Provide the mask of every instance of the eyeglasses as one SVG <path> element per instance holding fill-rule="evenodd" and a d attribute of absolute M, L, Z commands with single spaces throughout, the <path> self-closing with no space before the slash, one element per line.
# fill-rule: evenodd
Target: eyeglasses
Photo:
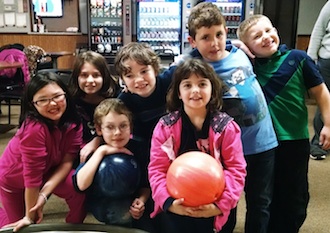
<path fill-rule="evenodd" d="M 108 125 L 101 128 L 107 133 L 112 133 L 112 134 L 116 132 L 117 128 L 120 132 L 123 132 L 129 129 L 130 127 L 131 126 L 127 123 L 123 123 L 123 124 L 118 125 L 120 126 Z"/>
<path fill-rule="evenodd" d="M 40 99 L 34 102 L 31 102 L 34 104 L 40 107 L 44 107 L 48 105 L 52 101 L 56 102 L 57 103 L 65 100 L 66 94 L 67 93 L 61 93 L 63 94 L 59 94 L 51 98 Z"/>

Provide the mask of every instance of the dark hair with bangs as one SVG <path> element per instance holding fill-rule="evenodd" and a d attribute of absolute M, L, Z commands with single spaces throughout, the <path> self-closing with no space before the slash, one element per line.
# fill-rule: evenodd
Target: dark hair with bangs
<path fill-rule="evenodd" d="M 53 83 L 58 85 L 62 89 L 65 94 L 66 98 L 66 109 L 64 113 L 60 119 L 58 126 L 61 127 L 65 127 L 70 124 L 75 123 L 79 128 L 80 122 L 80 118 L 77 113 L 75 105 L 71 95 L 66 85 L 63 83 L 58 75 L 52 72 L 40 71 L 27 83 L 23 96 L 21 106 L 22 106 L 21 113 L 19 121 L 19 127 L 21 127 L 25 121 L 25 120 L 30 119 L 41 122 L 45 123 L 50 130 L 52 130 L 54 126 L 54 122 L 51 120 L 42 116 L 37 110 L 33 103 L 33 98 L 36 93 L 41 89 L 48 85 Z"/>
<path fill-rule="evenodd" d="M 114 65 L 116 68 L 117 73 L 122 77 L 124 75 L 130 72 L 129 68 L 123 64 L 128 60 L 132 60 L 136 62 L 141 65 L 152 66 L 154 70 L 156 75 L 158 75 L 160 70 L 160 59 L 153 49 L 147 44 L 145 43 L 131 42 L 121 48 L 119 52 L 117 54 L 115 60 Z"/>
<path fill-rule="evenodd" d="M 188 19 L 188 28 L 189 34 L 194 40 L 196 35 L 196 31 L 202 27 L 206 27 L 209 28 L 215 25 L 223 25 L 226 29 L 226 21 L 219 8 L 214 4 L 210 2 L 201 2 L 192 8 L 191 12 Z"/>
<path fill-rule="evenodd" d="M 75 60 L 71 77 L 69 81 L 69 86 L 72 94 L 75 99 L 80 98 L 85 96 L 85 93 L 79 88 L 78 79 L 80 75 L 82 67 L 85 63 L 89 63 L 95 67 L 100 73 L 103 79 L 103 84 L 100 90 L 100 95 L 106 98 L 113 97 L 118 93 L 119 87 L 115 79 L 111 74 L 106 60 L 101 54 L 91 51 L 87 51 L 78 55 Z"/>
<path fill-rule="evenodd" d="M 182 108 L 183 103 L 179 96 L 179 87 L 182 80 L 187 79 L 193 74 L 194 74 L 200 77 L 205 78 L 210 80 L 212 86 L 212 90 L 210 102 L 207 105 L 207 107 L 210 111 L 221 110 L 223 101 L 222 96 L 224 84 L 215 72 L 213 68 L 209 64 L 204 61 L 200 59 L 188 59 L 178 65 L 175 71 L 168 93 L 166 97 L 167 106 L 167 110 L 170 112 L 178 110 Z"/>

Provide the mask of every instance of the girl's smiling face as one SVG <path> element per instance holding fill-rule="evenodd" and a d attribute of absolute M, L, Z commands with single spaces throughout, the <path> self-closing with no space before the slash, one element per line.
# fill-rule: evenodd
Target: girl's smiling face
<path fill-rule="evenodd" d="M 39 114 L 48 119 L 53 120 L 57 124 L 64 113 L 67 107 L 66 97 L 65 93 L 62 88 L 55 83 L 50 83 L 39 90 L 33 97 L 33 103 Z"/>
<path fill-rule="evenodd" d="M 90 63 L 86 62 L 85 62 L 81 69 L 78 79 L 78 84 L 80 89 L 87 95 L 93 95 L 98 94 L 98 93 L 101 89 L 103 85 L 103 78 L 101 74 L 98 69 L 94 68 L 96 67 Z"/>
<path fill-rule="evenodd" d="M 183 103 L 184 109 L 187 113 L 190 112 L 202 110 L 205 111 L 206 107 L 209 102 L 211 98 L 212 92 L 212 85 L 209 79 L 201 77 L 195 74 L 193 74 L 187 79 L 183 79 L 180 84 L 179 87 L 179 97 L 182 101 Z"/>

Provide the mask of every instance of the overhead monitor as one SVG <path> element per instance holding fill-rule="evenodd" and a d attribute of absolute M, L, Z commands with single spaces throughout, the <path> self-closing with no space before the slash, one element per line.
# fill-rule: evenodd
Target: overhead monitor
<path fill-rule="evenodd" d="M 34 11 L 38 17 L 62 17 L 63 15 L 63 0 L 32 0 Z"/>

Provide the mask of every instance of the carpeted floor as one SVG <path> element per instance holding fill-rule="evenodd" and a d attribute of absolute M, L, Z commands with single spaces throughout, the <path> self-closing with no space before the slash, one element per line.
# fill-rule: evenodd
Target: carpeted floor
<path fill-rule="evenodd" d="M 330 156 L 326 160 L 318 161 L 310 160 L 310 169 L 309 173 L 310 191 L 311 197 L 308 209 L 308 216 L 303 226 L 300 231 L 300 233 L 325 233 L 330 232 L 330 223 L 329 219 L 330 211 Z M 53 195 L 45 207 L 44 212 L 44 223 L 50 223 L 59 222 L 63 223 L 67 209 L 65 202 Z M 234 233 L 243 233 L 244 225 L 244 216 L 245 212 L 244 197 L 242 199 L 239 203 L 238 210 L 238 219 L 236 228 Z M 2 153 L 9 140 L 14 134 L 16 129 L 13 129 L 5 133 L 0 133 L 0 154 Z M 19 107 L 14 105 L 12 113 L 12 123 L 17 123 Z M 0 116 L 0 124 L 5 124 L 7 121 L 7 117 L 6 108 L 2 108 L 3 112 Z M 315 105 L 308 105 L 310 122 L 311 122 L 315 111 Z M 98 223 L 92 216 L 88 216 L 85 221 L 85 223 Z M 313 132 L 311 126 L 309 132 Z"/>

